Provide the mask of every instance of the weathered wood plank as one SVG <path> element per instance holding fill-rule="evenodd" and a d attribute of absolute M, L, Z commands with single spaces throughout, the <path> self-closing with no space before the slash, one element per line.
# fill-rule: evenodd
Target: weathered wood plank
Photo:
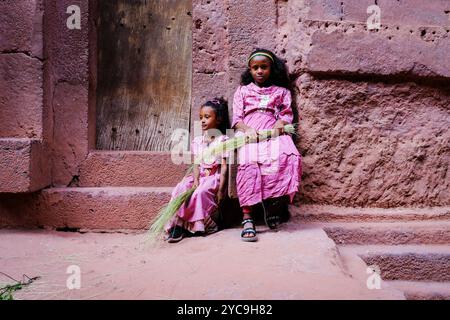
<path fill-rule="evenodd" d="M 192 9 L 192 0 L 117 0 L 113 1 L 101 0 L 99 5 L 97 110 L 97 149 L 124 150 L 170 151 L 171 146 L 171 134 L 175 128 L 189 129 L 191 92 L 192 49 L 191 15 Z"/>

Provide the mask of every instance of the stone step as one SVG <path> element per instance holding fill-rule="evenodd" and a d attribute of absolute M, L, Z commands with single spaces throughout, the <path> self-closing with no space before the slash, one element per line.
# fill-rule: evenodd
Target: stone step
<path fill-rule="evenodd" d="M 381 276 L 383 280 L 401 280 L 424 281 L 432 281 L 441 282 L 450 281 L 450 245 L 399 245 L 395 246 L 389 245 L 344 245 L 339 247 L 339 251 L 349 252 L 356 254 L 369 266 L 378 266 L 381 272 Z"/>
<path fill-rule="evenodd" d="M 434 282 L 412 281 L 386 281 L 390 286 L 395 288 L 403 292 L 408 300 L 450 300 L 450 282 Z"/>
<path fill-rule="evenodd" d="M 450 221 L 428 221 L 386 222 L 368 222 L 360 223 L 356 222 L 340 223 L 313 223 L 322 227 L 331 239 L 332 238 L 337 245 L 357 244 L 388 244 L 392 245 L 415 244 L 450 244 Z"/>
<path fill-rule="evenodd" d="M 74 231 L 142 231 L 147 229 L 151 220 L 170 199 L 171 193 L 173 188 L 169 187 L 107 187 L 93 188 L 52 188 L 43 190 L 32 205 L 24 206 L 25 210 L 3 210 L 1 215 L 0 226 L 11 228 L 34 228 L 38 227 L 61 230 Z M 17 208 L 17 206 L 8 205 L 8 207 Z"/>
<path fill-rule="evenodd" d="M 83 187 L 121 186 L 152 187 L 173 187 L 183 178 L 190 165 L 184 164 L 175 164 L 172 160 L 170 152 L 125 151 L 93 151 L 88 156 L 81 166 L 78 186 Z"/>
<path fill-rule="evenodd" d="M 369 222 L 390 221 L 394 222 L 403 221 L 419 221 L 432 220 L 439 221 L 446 220 L 450 221 L 450 207 L 413 208 L 359 208 L 341 207 L 325 205 L 301 205 L 297 206 L 289 206 L 290 213 L 295 218 L 305 222 Z"/>

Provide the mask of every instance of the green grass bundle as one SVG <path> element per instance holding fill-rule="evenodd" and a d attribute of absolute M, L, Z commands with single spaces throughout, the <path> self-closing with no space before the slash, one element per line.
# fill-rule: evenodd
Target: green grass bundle
<path fill-rule="evenodd" d="M 191 188 L 171 201 L 164 207 L 160 211 L 152 222 L 149 231 L 149 240 L 155 240 L 164 234 L 164 228 L 169 221 L 173 218 L 184 203 L 189 200 L 196 188 Z M 206 160 L 224 153 L 233 151 L 240 148 L 245 145 L 252 142 L 248 138 L 247 136 L 239 136 L 225 141 L 213 147 L 207 149 L 197 158 L 195 163 L 200 163 Z M 276 135 L 275 129 L 269 129 L 257 131 L 258 139 L 260 141 L 268 140 Z M 290 124 L 284 126 L 284 132 L 291 134 L 295 134 L 295 126 Z"/>
<path fill-rule="evenodd" d="M 153 220 L 149 229 L 149 240 L 153 241 L 162 236 L 165 232 L 164 228 L 170 221 L 175 215 L 178 211 L 186 202 L 192 195 L 196 188 L 191 188 L 178 196 L 167 204 L 166 206 L 161 209 L 157 215 Z"/>
<path fill-rule="evenodd" d="M 231 152 L 242 147 L 243 146 L 252 142 L 248 137 L 244 135 L 244 136 L 235 137 L 227 140 L 221 143 L 214 147 L 211 147 L 207 149 L 196 159 L 196 163 L 200 163 L 203 161 L 224 153 Z M 276 132 L 275 129 L 257 130 L 258 141 L 264 141 L 276 136 Z M 294 125 L 290 124 L 284 126 L 284 132 L 291 134 L 295 134 L 296 129 Z"/>

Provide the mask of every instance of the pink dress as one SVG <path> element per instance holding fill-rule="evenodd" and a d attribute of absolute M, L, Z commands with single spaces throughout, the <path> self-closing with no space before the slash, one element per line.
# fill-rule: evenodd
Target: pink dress
<path fill-rule="evenodd" d="M 290 135 L 286 134 L 268 140 L 246 145 L 238 150 L 238 170 L 236 178 L 237 191 L 239 200 L 241 206 L 250 206 L 261 202 L 265 199 L 288 195 L 291 203 L 299 187 L 302 173 L 302 162 L 301 156 L 294 144 Z M 233 113 L 232 128 L 240 121 L 257 130 L 272 129 L 279 118 L 289 123 L 293 122 L 293 114 L 291 106 L 291 95 L 289 90 L 274 85 L 269 87 L 262 88 L 253 83 L 239 87 L 235 93 L 233 103 Z M 243 135 L 242 131 L 237 131 L 236 136 Z"/>
<path fill-rule="evenodd" d="M 188 203 L 180 208 L 177 214 L 165 228 L 167 232 L 173 226 L 178 225 L 193 233 L 200 232 L 211 233 L 217 231 L 217 225 L 210 217 L 213 212 L 217 209 L 216 195 L 219 189 L 220 183 L 220 171 L 222 158 L 227 158 L 226 153 L 213 158 L 203 161 L 199 165 L 200 177 L 198 186 L 192 195 Z M 196 156 L 200 154 L 208 147 L 213 147 L 219 143 L 229 139 L 224 135 L 216 138 L 210 143 L 207 142 L 205 136 L 199 136 L 194 138 L 191 144 L 191 152 Z M 177 185 L 172 192 L 171 200 L 175 198 L 182 193 L 190 189 L 194 182 L 194 175 L 191 173 L 185 177 Z"/>

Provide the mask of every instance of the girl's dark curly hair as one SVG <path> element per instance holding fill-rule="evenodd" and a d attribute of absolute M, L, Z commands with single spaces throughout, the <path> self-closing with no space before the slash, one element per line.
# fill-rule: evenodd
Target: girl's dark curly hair
<path fill-rule="evenodd" d="M 228 109 L 228 105 L 227 101 L 223 98 L 215 98 L 213 99 L 208 101 L 201 106 L 204 107 L 206 106 L 211 107 L 214 111 L 216 115 L 216 118 L 221 120 L 221 121 L 218 128 L 223 134 L 226 134 L 226 130 L 230 128 L 230 123 Z"/>
<path fill-rule="evenodd" d="M 275 85 L 289 89 L 290 89 L 290 81 L 287 69 L 285 63 L 272 52 L 268 50 L 259 48 L 251 53 L 249 57 L 258 52 L 265 53 L 269 55 L 273 58 L 273 63 L 271 60 L 271 73 L 269 78 L 267 81 L 269 82 L 268 85 Z M 241 85 L 247 85 L 255 81 L 254 80 L 251 74 L 249 66 L 247 69 L 241 76 Z"/>

